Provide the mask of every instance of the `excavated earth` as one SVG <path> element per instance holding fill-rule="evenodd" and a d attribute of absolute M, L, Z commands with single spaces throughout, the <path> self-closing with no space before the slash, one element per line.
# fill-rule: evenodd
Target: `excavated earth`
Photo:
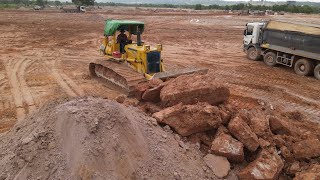
<path fill-rule="evenodd" d="M 51 103 L 43 107 L 33 115 L 28 117 L 6 133 L 0 136 L 0 179 L 105 179 L 211 179 L 215 179 L 214 174 L 207 169 L 202 158 L 202 153 L 193 145 L 185 144 L 179 137 L 157 125 L 155 120 L 143 114 L 133 107 L 127 107 L 116 102 L 100 98 L 86 97 L 61 102 Z"/>

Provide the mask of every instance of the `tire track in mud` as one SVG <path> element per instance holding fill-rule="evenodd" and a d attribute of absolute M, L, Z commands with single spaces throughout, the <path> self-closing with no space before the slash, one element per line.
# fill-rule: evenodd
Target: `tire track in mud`
<path fill-rule="evenodd" d="M 284 86 L 290 87 L 294 85 L 294 82 L 290 82 L 280 79 L 268 79 L 257 77 L 253 77 L 253 75 L 249 75 L 242 73 L 238 74 L 232 70 L 228 71 L 216 70 L 218 71 L 213 72 L 217 75 L 218 79 L 225 80 L 226 76 L 230 78 L 235 79 L 235 82 L 227 83 L 227 86 L 237 95 L 242 96 L 248 98 L 253 97 L 270 103 L 273 105 L 277 105 L 281 107 L 281 109 L 289 111 L 293 111 L 297 110 L 305 113 L 312 116 L 315 120 L 320 121 L 320 103 L 316 100 L 311 99 L 313 98 L 303 96 L 303 95 L 294 93 L 289 89 Z M 241 82 L 237 81 L 237 77 L 240 78 L 245 78 L 247 83 L 248 82 L 254 83 L 251 85 L 257 85 L 264 84 L 264 86 L 269 86 L 274 89 L 281 91 L 281 93 L 286 94 L 280 97 L 275 94 L 270 92 L 266 90 L 253 88 L 249 87 L 246 85 L 242 85 Z M 253 105 L 247 102 L 243 102 L 237 105 L 244 107 L 250 107 Z M 303 92 L 306 90 L 302 90 Z M 283 97 L 287 96 L 287 98 Z M 308 104 L 308 106 L 305 105 Z"/>
<path fill-rule="evenodd" d="M 84 95 L 84 91 L 72 80 L 65 74 L 60 72 L 59 71 L 56 67 L 56 63 L 60 61 L 55 61 L 51 60 L 53 61 L 47 61 L 45 62 L 49 71 L 51 71 L 52 74 L 58 84 L 65 92 L 68 96 L 74 97 L 78 96 L 82 96 Z"/>
<path fill-rule="evenodd" d="M 320 121 L 319 116 L 320 118 L 320 109 L 312 106 L 307 107 L 304 105 L 299 104 L 294 101 L 290 100 L 291 99 L 285 100 L 283 100 L 285 99 L 270 95 L 270 93 L 262 90 L 254 89 L 244 86 L 233 84 L 229 84 L 228 82 L 228 87 L 240 90 L 245 93 L 241 95 L 245 97 L 254 97 L 270 103 L 274 105 L 278 105 L 284 110 L 290 111 L 294 111 L 296 110 L 304 112 L 316 118 L 315 120 Z"/>
<path fill-rule="evenodd" d="M 11 85 L 11 91 L 16 109 L 16 117 L 19 121 L 20 120 L 24 119 L 25 115 L 34 111 L 36 108 L 31 92 L 28 85 L 27 84 L 25 78 L 25 71 L 26 69 L 32 61 L 32 60 L 25 59 L 21 59 L 14 62 L 12 61 L 14 61 L 12 58 L 6 66 L 6 70 L 10 85 Z"/>
<path fill-rule="evenodd" d="M 17 75 L 18 75 L 19 80 L 20 84 L 20 87 L 22 94 L 23 97 L 28 106 L 28 113 L 31 113 L 35 111 L 36 110 L 36 106 L 30 89 L 26 82 L 25 77 L 25 73 L 28 66 L 32 64 L 34 61 L 28 60 L 27 61 L 23 61 L 23 62 L 19 71 Z"/>

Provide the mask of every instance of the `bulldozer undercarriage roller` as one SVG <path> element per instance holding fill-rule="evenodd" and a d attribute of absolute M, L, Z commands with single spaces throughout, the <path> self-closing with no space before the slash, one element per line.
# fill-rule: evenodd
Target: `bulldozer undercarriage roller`
<path fill-rule="evenodd" d="M 99 60 L 97 61 L 89 64 L 89 68 L 90 74 L 93 77 L 98 77 L 99 79 L 106 80 L 107 82 L 112 84 L 116 86 L 121 92 L 126 94 L 130 96 L 133 92 L 134 88 L 134 86 L 141 82 L 146 81 L 146 79 L 143 74 L 137 72 L 132 68 L 127 65 L 126 62 L 117 62 L 110 60 Z"/>

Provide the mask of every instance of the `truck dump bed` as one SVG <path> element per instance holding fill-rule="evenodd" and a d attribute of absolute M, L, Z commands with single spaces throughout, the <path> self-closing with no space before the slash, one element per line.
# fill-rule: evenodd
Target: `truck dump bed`
<path fill-rule="evenodd" d="M 290 53 L 311 58 L 314 58 L 320 60 L 320 25 L 305 24 L 301 23 L 296 23 L 280 21 L 269 21 L 263 30 L 263 34 L 262 41 L 263 46 L 267 45 L 271 49 L 275 48 L 275 50 L 282 51 L 287 52 L 285 51 L 290 51 Z"/>

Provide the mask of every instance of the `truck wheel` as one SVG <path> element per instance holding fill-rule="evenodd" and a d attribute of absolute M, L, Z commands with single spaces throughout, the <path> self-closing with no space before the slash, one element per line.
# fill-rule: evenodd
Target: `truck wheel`
<path fill-rule="evenodd" d="M 315 67 L 314 71 L 314 75 L 316 79 L 320 80 L 320 64 L 319 64 Z"/>
<path fill-rule="evenodd" d="M 275 66 L 277 64 L 276 59 L 276 54 L 273 52 L 269 52 L 265 54 L 264 57 L 264 63 L 269 66 Z"/>
<path fill-rule="evenodd" d="M 299 75 L 306 76 L 312 74 L 312 73 L 314 69 L 314 63 L 311 61 L 307 59 L 300 59 L 295 63 L 294 68 L 295 73 Z"/>
<path fill-rule="evenodd" d="M 256 61 L 259 60 L 260 56 L 256 48 L 254 47 L 252 47 L 248 49 L 247 52 L 247 58 L 250 60 Z"/>

